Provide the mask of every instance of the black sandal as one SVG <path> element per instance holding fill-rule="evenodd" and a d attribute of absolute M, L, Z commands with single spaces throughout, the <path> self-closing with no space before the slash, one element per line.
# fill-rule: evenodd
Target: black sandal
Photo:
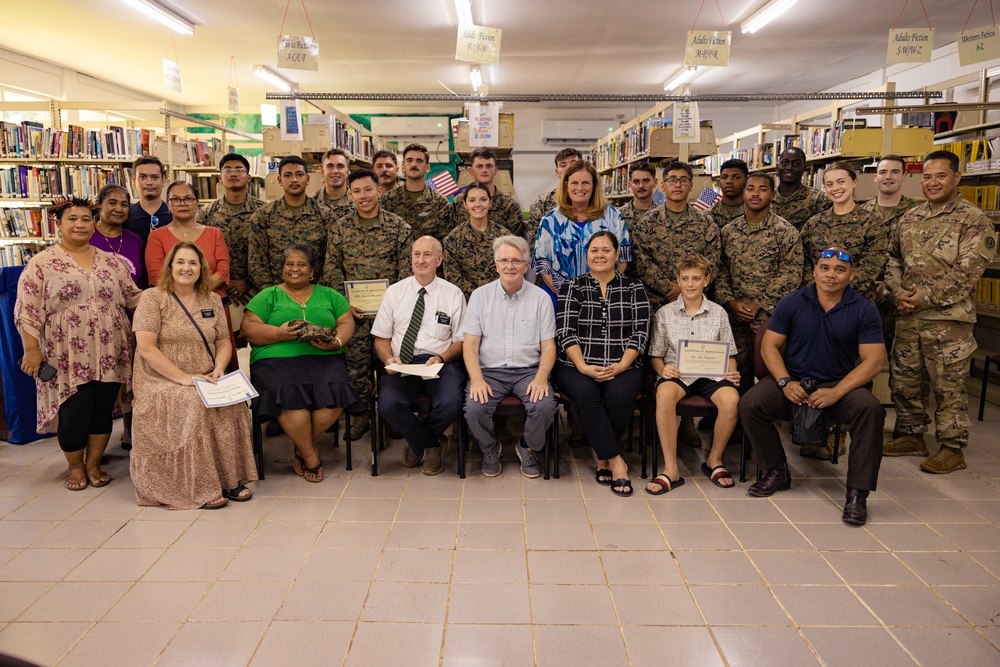
<path fill-rule="evenodd" d="M 613 475 L 611 469 L 601 468 L 597 468 L 595 475 L 595 480 L 599 485 L 610 486 L 613 480 Z"/>
<path fill-rule="evenodd" d="M 619 478 L 612 480 L 610 485 L 612 492 L 616 495 L 622 497 L 627 497 L 632 495 L 634 491 L 630 478 Z"/>
<path fill-rule="evenodd" d="M 299 467 L 296 467 L 293 462 L 293 472 L 298 476 L 303 477 L 305 473 L 305 463 L 304 458 L 299 455 L 296 450 L 293 455 L 294 455 L 294 459 L 299 465 Z"/>
<path fill-rule="evenodd" d="M 253 493 L 251 492 L 247 495 L 241 495 L 243 491 L 248 491 L 247 487 L 243 484 L 239 484 L 238 486 L 230 490 L 222 489 L 222 494 L 224 498 L 237 502 L 243 502 L 251 500 L 253 497 Z"/>

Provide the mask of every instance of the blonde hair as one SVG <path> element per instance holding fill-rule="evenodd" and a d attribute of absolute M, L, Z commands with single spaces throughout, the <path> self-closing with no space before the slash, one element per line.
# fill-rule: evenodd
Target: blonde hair
<path fill-rule="evenodd" d="M 600 177 L 595 168 L 591 163 L 581 160 L 576 160 L 569 165 L 563 174 L 556 193 L 556 201 L 558 209 L 567 217 L 572 219 L 574 212 L 573 206 L 568 194 L 568 180 L 574 174 L 581 171 L 587 171 L 593 179 L 593 187 L 589 204 L 586 213 L 587 221 L 596 220 L 605 214 L 607 203 L 604 195 Z"/>
<path fill-rule="evenodd" d="M 192 250 L 197 254 L 201 268 L 200 274 L 195 284 L 195 291 L 202 296 L 207 296 L 211 291 L 211 272 L 203 252 L 198 246 L 191 242 L 179 241 L 170 249 L 166 256 L 155 287 L 168 292 L 174 292 L 174 280 L 172 272 L 172 264 L 178 252 L 185 249 Z"/>
<path fill-rule="evenodd" d="M 677 266 L 677 275 L 679 276 L 682 271 L 692 269 L 701 270 L 706 277 L 711 277 L 711 263 L 706 257 L 700 254 L 689 254 L 679 260 Z"/>

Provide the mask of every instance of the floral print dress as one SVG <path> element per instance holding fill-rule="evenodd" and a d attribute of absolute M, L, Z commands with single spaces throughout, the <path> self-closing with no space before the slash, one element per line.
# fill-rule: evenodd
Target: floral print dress
<path fill-rule="evenodd" d="M 43 357 L 59 371 L 49 382 L 36 380 L 37 433 L 56 431 L 60 404 L 75 394 L 77 386 L 93 381 L 122 383 L 126 391 L 130 393 L 132 368 L 129 337 L 130 325 L 123 308 L 135 308 L 141 292 L 134 284 L 127 268 L 112 254 L 96 249 L 92 267 L 86 272 L 60 245 L 55 245 L 30 258 L 20 277 L 14 314 L 16 328 L 38 338 Z"/>

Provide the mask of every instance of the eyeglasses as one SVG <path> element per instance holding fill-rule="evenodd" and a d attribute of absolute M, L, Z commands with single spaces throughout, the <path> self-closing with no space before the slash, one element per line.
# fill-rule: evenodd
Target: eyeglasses
<path fill-rule="evenodd" d="M 179 197 L 170 197 L 168 200 L 169 203 L 174 204 L 179 204 L 190 205 L 195 203 L 198 201 L 196 197 L 188 196 L 183 198 Z"/>
<path fill-rule="evenodd" d="M 243 167 L 223 167 L 220 171 L 225 174 L 235 174 L 239 175 L 247 173 L 247 169 Z"/>
<path fill-rule="evenodd" d="M 687 185 L 692 183 L 692 179 L 687 177 L 670 177 L 664 180 L 666 184 L 675 185 L 679 184 L 683 185 Z"/>
<path fill-rule="evenodd" d="M 518 259 L 498 259 L 494 262 L 502 267 L 511 266 L 518 267 L 528 262 L 526 260 Z"/>
<path fill-rule="evenodd" d="M 157 229 L 160 223 L 160 221 L 157 216 L 151 214 L 150 219 L 150 232 L 151 232 Z"/>
<path fill-rule="evenodd" d="M 831 248 L 821 251 L 819 257 L 823 259 L 827 259 L 835 257 L 842 261 L 849 263 L 852 263 L 852 259 L 851 255 L 844 251 Z"/>

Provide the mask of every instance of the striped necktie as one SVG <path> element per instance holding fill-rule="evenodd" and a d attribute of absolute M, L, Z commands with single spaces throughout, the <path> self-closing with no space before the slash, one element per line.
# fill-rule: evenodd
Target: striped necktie
<path fill-rule="evenodd" d="M 422 286 L 418 292 L 418 298 L 413 309 L 410 321 L 402 342 L 400 350 L 400 358 L 403 364 L 407 364 L 411 363 L 413 359 L 413 355 L 414 345 L 418 335 L 425 308 L 424 297 L 426 290 Z"/>

